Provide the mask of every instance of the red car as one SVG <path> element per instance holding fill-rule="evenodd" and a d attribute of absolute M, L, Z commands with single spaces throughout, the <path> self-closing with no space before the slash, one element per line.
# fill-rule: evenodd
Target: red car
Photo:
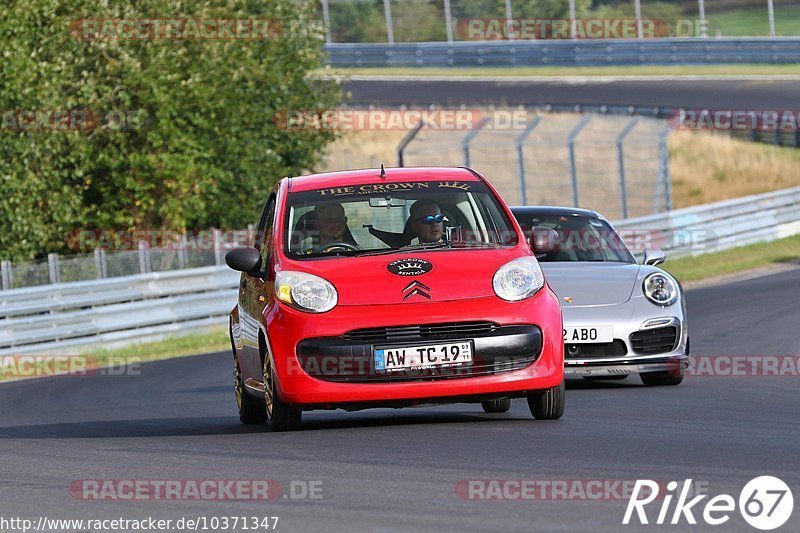
<path fill-rule="evenodd" d="M 280 180 L 266 200 L 251 247 L 233 249 L 225 256 L 228 266 L 242 272 L 238 302 L 229 319 L 235 369 L 235 389 L 241 422 L 246 424 L 269 423 L 274 432 L 292 429 L 300 425 L 302 410 L 395 407 L 454 402 L 481 403 L 485 412 L 506 412 L 513 398 L 525 397 L 535 419 L 558 419 L 564 411 L 562 319 L 560 307 L 510 210 L 486 179 L 469 168 L 388 168 L 320 174 Z"/>

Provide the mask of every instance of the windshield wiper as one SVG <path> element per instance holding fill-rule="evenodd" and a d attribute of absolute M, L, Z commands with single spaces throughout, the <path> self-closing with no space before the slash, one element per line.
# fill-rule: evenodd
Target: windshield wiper
<path fill-rule="evenodd" d="M 423 251 L 448 247 L 448 248 L 452 246 L 451 242 L 441 241 L 443 242 L 429 243 L 423 243 L 412 245 L 408 245 L 398 248 L 392 248 L 384 250 L 363 253 L 361 254 L 355 254 L 361 256 L 368 256 L 385 255 L 395 253 L 402 253 L 410 251 Z"/>

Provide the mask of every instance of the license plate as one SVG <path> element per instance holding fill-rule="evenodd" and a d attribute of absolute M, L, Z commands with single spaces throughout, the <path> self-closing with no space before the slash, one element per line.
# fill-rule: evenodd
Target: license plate
<path fill-rule="evenodd" d="M 609 343 L 613 341 L 613 330 L 612 326 L 564 326 L 563 332 L 564 342 L 568 344 L 599 343 Z"/>
<path fill-rule="evenodd" d="M 458 341 L 460 342 L 438 344 L 376 348 L 374 354 L 376 371 L 389 372 L 411 369 L 438 368 L 464 365 L 473 362 L 473 349 L 471 341 Z"/>

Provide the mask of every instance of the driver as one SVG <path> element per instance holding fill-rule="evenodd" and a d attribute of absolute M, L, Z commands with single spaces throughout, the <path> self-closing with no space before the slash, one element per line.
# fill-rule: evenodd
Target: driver
<path fill-rule="evenodd" d="M 439 204 L 432 200 L 423 199 L 416 202 L 410 207 L 410 226 L 416 236 L 411 242 L 412 245 L 442 242 L 444 233 L 444 217 L 441 211 Z"/>
<path fill-rule="evenodd" d="M 325 203 L 316 205 L 313 212 L 313 220 L 316 233 L 313 237 L 308 237 L 301 242 L 300 249 L 305 250 L 319 249 L 330 243 L 347 241 L 345 235 L 347 228 L 347 219 L 344 208 L 340 203 Z"/>

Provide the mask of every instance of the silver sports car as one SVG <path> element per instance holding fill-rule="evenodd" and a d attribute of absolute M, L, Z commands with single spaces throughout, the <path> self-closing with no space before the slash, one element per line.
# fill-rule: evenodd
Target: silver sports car
<path fill-rule="evenodd" d="M 682 381 L 689 354 L 689 340 L 684 293 L 677 280 L 656 266 L 664 261 L 665 255 L 661 250 L 645 250 L 642 264 L 638 264 L 622 239 L 603 216 L 591 210 L 561 207 L 513 207 L 512 211 L 527 235 L 531 235 L 535 252 L 550 285 L 560 299 L 563 312 L 566 375 L 591 379 L 622 379 L 637 372 L 645 385 L 677 385 Z"/>

